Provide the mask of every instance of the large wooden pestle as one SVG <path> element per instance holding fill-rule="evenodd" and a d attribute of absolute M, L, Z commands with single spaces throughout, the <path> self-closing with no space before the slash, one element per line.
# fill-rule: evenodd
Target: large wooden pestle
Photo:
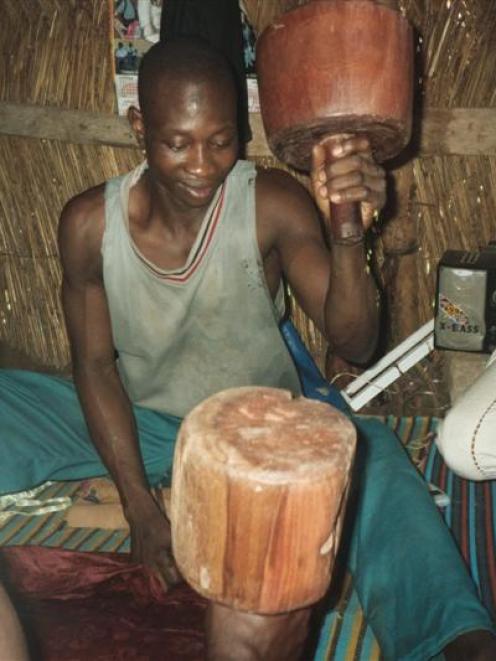
<path fill-rule="evenodd" d="M 413 85 L 413 35 L 409 23 L 399 11 L 372 0 L 313 0 L 307 4 L 287 12 L 264 30 L 257 42 L 257 69 L 262 119 L 270 148 L 279 159 L 299 170 L 309 171 L 311 166 L 311 152 L 313 145 L 327 137 L 338 139 L 342 136 L 360 133 L 369 137 L 376 160 L 381 162 L 396 156 L 408 143 L 411 133 Z M 363 233 L 358 204 L 332 205 L 332 232 L 336 240 L 353 243 L 361 238 Z"/>

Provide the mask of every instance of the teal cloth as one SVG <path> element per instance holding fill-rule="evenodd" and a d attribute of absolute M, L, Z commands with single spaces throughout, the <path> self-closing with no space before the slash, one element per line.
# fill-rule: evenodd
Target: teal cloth
<path fill-rule="evenodd" d="M 0 494 L 27 489 L 49 480 L 76 480 L 104 475 L 107 471 L 91 441 L 73 383 L 67 379 L 21 370 L 0 370 Z M 138 429 L 141 452 L 149 481 L 153 485 L 164 479 L 169 482 L 176 436 L 181 420 L 172 416 L 165 416 L 149 409 L 134 406 L 134 413 Z"/>
<path fill-rule="evenodd" d="M 353 585 L 367 620 L 377 638 L 384 659 L 391 660 L 425 661 L 437 655 L 449 642 L 462 633 L 476 629 L 493 629 L 493 623 L 478 598 L 475 586 L 463 562 L 449 530 L 442 519 L 428 491 L 425 481 L 412 464 L 405 450 L 392 430 L 377 420 L 352 416 L 359 433 L 356 472 L 357 481 L 350 503 L 348 537 L 347 567 L 353 578 Z M 326 638 L 323 630 L 316 658 L 325 659 Z"/>
<path fill-rule="evenodd" d="M 428 492 L 425 483 L 412 464 L 394 433 L 379 421 L 354 417 L 359 433 L 359 446 L 356 475 L 357 479 L 350 507 L 349 540 L 344 539 L 343 549 L 348 548 L 347 562 L 354 579 L 354 586 L 366 617 L 378 640 L 385 659 L 395 660 L 424 661 L 436 655 L 452 639 L 463 632 L 475 629 L 492 629 L 491 619 L 477 598 L 475 589 L 453 541 Z M 73 384 L 63 379 L 31 372 L 0 370 L 0 493 L 22 490 L 49 480 L 73 480 L 106 474 L 105 469 L 90 440 Z M 135 411 L 144 463 L 151 482 L 170 477 L 175 440 L 180 420 L 135 406 Z M 323 660 L 329 632 L 323 627 L 315 658 Z"/>

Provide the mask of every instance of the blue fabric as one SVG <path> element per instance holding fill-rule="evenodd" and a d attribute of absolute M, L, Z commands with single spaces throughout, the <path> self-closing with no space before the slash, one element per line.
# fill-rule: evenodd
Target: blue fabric
<path fill-rule="evenodd" d="M 425 481 L 412 464 L 406 452 L 391 429 L 377 420 L 352 416 L 358 431 L 357 480 L 350 505 L 349 552 L 347 566 L 364 613 L 380 644 L 383 658 L 393 660 L 424 661 L 436 655 L 456 636 L 473 629 L 492 629 L 493 625 L 487 612 L 478 599 L 476 588 L 464 564 L 449 530 L 444 523 L 428 491 Z"/>
<path fill-rule="evenodd" d="M 310 353 L 304 344 L 290 320 L 284 320 L 280 326 L 283 337 L 296 365 L 304 395 L 309 398 L 326 402 L 343 412 L 350 413 L 350 408 L 338 389 L 323 378 Z"/>
<path fill-rule="evenodd" d="M 36 486 L 48 480 L 74 480 L 104 475 L 107 471 L 90 439 L 87 428 L 73 383 L 67 379 L 21 370 L 0 370 L 0 494 L 18 491 Z M 169 480 L 177 431 L 181 420 L 140 407 L 133 407 L 139 434 L 140 446 L 145 468 L 151 483 L 155 484 L 164 477 Z"/>
<path fill-rule="evenodd" d="M 478 600 L 475 589 L 448 530 L 442 521 L 425 485 L 393 432 L 379 421 L 352 416 L 339 392 L 324 380 L 290 322 L 284 322 L 282 331 L 299 371 L 305 396 L 328 402 L 344 411 L 356 424 L 359 436 L 356 477 L 348 511 L 347 537 L 343 539 L 342 549 L 347 552 L 347 565 L 353 576 L 355 589 L 366 616 L 379 642 L 385 659 L 395 660 L 424 661 L 436 655 L 451 640 L 464 631 L 493 628 L 489 616 Z M 0 493 L 25 489 L 48 480 L 71 480 L 106 474 L 106 470 L 90 440 L 73 384 L 61 378 L 23 371 L 0 370 Z M 135 413 L 144 463 L 151 482 L 170 477 L 175 440 L 180 420 L 135 406 Z M 324 627 L 317 648 L 316 659 L 324 659 L 330 631 Z"/>

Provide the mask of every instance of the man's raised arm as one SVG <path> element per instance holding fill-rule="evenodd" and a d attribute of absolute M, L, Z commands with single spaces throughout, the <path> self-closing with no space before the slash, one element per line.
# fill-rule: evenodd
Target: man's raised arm
<path fill-rule="evenodd" d="M 376 346 L 379 328 L 379 302 L 377 286 L 368 268 L 364 241 L 360 241 L 354 245 L 335 244 L 330 238 L 330 202 L 363 202 L 365 209 L 364 228 L 367 229 L 372 221 L 373 210 L 383 207 L 385 196 L 384 170 L 372 161 L 368 140 L 361 138 L 344 141 L 341 153 L 332 164 L 326 162 L 324 150 L 319 147 L 315 147 L 311 177 L 313 197 L 323 219 L 323 224 L 319 222 L 315 206 L 307 192 L 291 177 L 281 171 L 265 171 L 260 178 L 258 210 L 262 213 L 261 236 L 265 238 L 269 233 L 268 245 L 275 247 L 282 270 L 304 312 L 312 319 L 331 345 L 332 351 L 351 363 L 362 364 L 371 358 Z"/>
<path fill-rule="evenodd" d="M 313 151 L 311 179 L 314 198 L 324 220 L 331 252 L 331 271 L 325 306 L 325 333 L 334 352 L 352 363 L 363 364 L 370 360 L 377 345 L 380 318 L 379 293 L 367 262 L 366 246 L 363 240 L 353 245 L 346 245 L 335 239 L 336 231 L 330 232 L 333 219 L 329 204 L 354 203 L 361 204 L 364 232 L 370 227 L 375 211 L 379 211 L 385 203 L 385 171 L 373 161 L 368 139 L 358 136 L 334 145 L 332 163 L 328 161 L 325 149 L 322 144 L 316 146 Z"/>

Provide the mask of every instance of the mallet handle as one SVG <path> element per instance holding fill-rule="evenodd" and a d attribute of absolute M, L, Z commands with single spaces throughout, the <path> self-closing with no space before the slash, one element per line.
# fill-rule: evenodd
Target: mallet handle
<path fill-rule="evenodd" d="M 355 202 L 336 204 L 331 203 L 331 214 L 330 231 L 332 243 L 348 244 L 351 245 L 357 243 L 363 239 L 364 233 L 360 204 Z M 326 157 L 329 162 L 337 160 L 332 154 L 332 145 L 337 141 L 349 136 L 340 135 L 325 143 Z"/>

